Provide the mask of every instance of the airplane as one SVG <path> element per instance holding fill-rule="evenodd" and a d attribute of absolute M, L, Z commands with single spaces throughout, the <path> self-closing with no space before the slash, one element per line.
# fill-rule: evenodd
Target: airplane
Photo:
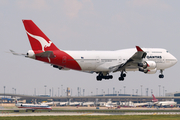
<path fill-rule="evenodd" d="M 60 106 L 67 106 L 68 104 L 68 102 L 59 102 Z"/>
<path fill-rule="evenodd" d="M 158 101 L 158 98 L 157 100 L 153 94 L 152 95 L 153 97 L 152 102 L 154 102 L 154 105 L 161 107 L 172 107 L 178 104 L 176 103 L 178 102 L 170 101 Z"/>
<path fill-rule="evenodd" d="M 109 109 L 112 109 L 116 107 L 112 104 L 110 103 L 108 104 L 106 104 L 105 107 Z"/>
<path fill-rule="evenodd" d="M 82 103 L 82 106 L 94 106 L 96 104 L 93 102 L 86 102 Z"/>
<path fill-rule="evenodd" d="M 69 102 L 68 105 L 71 106 L 79 106 L 83 103 L 81 102 Z"/>
<path fill-rule="evenodd" d="M 102 81 L 102 79 L 108 80 L 113 78 L 113 76 L 109 74 L 120 71 L 120 74 L 119 81 L 123 81 L 126 76 L 126 72 L 129 71 L 139 71 L 148 74 L 155 74 L 160 69 L 160 73 L 159 78 L 164 78 L 163 71 L 168 68 L 171 67 L 177 63 L 177 59 L 165 49 L 157 48 L 143 48 L 143 49 L 138 46 L 137 45 L 135 50 L 135 48 L 126 49 L 111 51 L 65 51 L 57 48 L 54 44 L 38 27 L 32 20 L 22 20 L 32 49 L 27 52 L 27 54 L 21 54 L 17 53 L 12 50 L 10 50 L 11 53 L 15 55 L 22 55 L 28 58 L 30 58 L 47 63 L 60 70 L 70 70 L 70 69 L 84 72 L 93 73 L 98 73 L 97 78 L 96 76 L 97 81 Z"/>
<path fill-rule="evenodd" d="M 32 110 L 33 113 L 34 111 L 39 109 L 40 110 L 49 110 L 47 111 L 51 112 L 49 111 L 53 109 L 49 106 L 45 104 L 26 104 L 18 103 L 16 99 L 15 103 L 16 102 L 15 106 L 19 108 L 23 108 L 26 109 L 26 113 L 28 110 Z"/>

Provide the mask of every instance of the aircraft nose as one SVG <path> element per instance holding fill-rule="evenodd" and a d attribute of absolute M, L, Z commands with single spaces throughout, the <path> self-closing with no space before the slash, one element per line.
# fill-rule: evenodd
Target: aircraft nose
<path fill-rule="evenodd" d="M 174 65 L 178 62 L 177 58 L 174 57 L 172 63 Z"/>
<path fill-rule="evenodd" d="M 176 57 L 174 61 L 176 62 L 174 63 L 175 65 L 178 61 Z"/>

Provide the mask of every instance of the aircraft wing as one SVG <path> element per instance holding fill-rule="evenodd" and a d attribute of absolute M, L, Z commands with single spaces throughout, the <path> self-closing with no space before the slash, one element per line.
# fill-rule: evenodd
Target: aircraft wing
<path fill-rule="evenodd" d="M 110 69 L 110 71 L 114 72 L 121 71 L 125 71 L 125 69 L 129 66 L 134 65 L 135 62 L 136 66 L 138 62 L 142 61 L 142 59 L 146 57 L 147 53 L 142 50 L 139 46 L 136 46 L 137 52 L 130 58 L 124 63 L 123 63 L 119 65 L 108 68 Z"/>

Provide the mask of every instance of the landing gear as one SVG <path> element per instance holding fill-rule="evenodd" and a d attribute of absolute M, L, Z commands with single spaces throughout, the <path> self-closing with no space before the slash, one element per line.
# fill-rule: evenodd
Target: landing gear
<path fill-rule="evenodd" d="M 97 81 L 101 81 L 103 79 L 108 80 L 113 78 L 113 76 L 108 74 L 104 75 L 102 75 L 104 74 L 100 72 L 98 76 L 96 77 Z"/>
<path fill-rule="evenodd" d="M 97 78 L 96 76 L 97 81 L 101 81 L 102 79 L 102 77 L 98 75 Z"/>
<path fill-rule="evenodd" d="M 163 71 L 164 70 L 160 70 L 160 73 L 159 78 L 164 78 Z"/>
<path fill-rule="evenodd" d="M 126 76 L 125 72 L 124 74 L 122 70 L 120 77 L 119 76 L 119 81 L 124 81 L 124 77 L 126 77 Z"/>

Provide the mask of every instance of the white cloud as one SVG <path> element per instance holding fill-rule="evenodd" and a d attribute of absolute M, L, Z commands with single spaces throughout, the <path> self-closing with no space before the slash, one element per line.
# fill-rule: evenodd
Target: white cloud
<path fill-rule="evenodd" d="M 132 7 L 138 7 L 153 8 L 157 8 L 163 10 L 168 10 L 173 8 L 168 4 L 163 1 L 159 0 L 131 0 L 127 2 L 128 5 Z"/>
<path fill-rule="evenodd" d="M 82 8 L 83 5 L 81 1 L 80 3 L 78 0 L 64 0 L 64 8 L 63 6 L 64 9 L 62 10 L 65 10 L 66 15 L 71 18 L 77 17 L 79 12 Z"/>
<path fill-rule="evenodd" d="M 8 4 L 10 2 L 6 0 L 0 0 L 0 6 L 3 6 Z"/>
<path fill-rule="evenodd" d="M 19 0 L 17 3 L 19 8 L 20 7 L 22 9 L 28 9 L 41 10 L 39 11 L 43 10 L 48 9 L 48 5 L 46 1 L 44 0 Z"/>

